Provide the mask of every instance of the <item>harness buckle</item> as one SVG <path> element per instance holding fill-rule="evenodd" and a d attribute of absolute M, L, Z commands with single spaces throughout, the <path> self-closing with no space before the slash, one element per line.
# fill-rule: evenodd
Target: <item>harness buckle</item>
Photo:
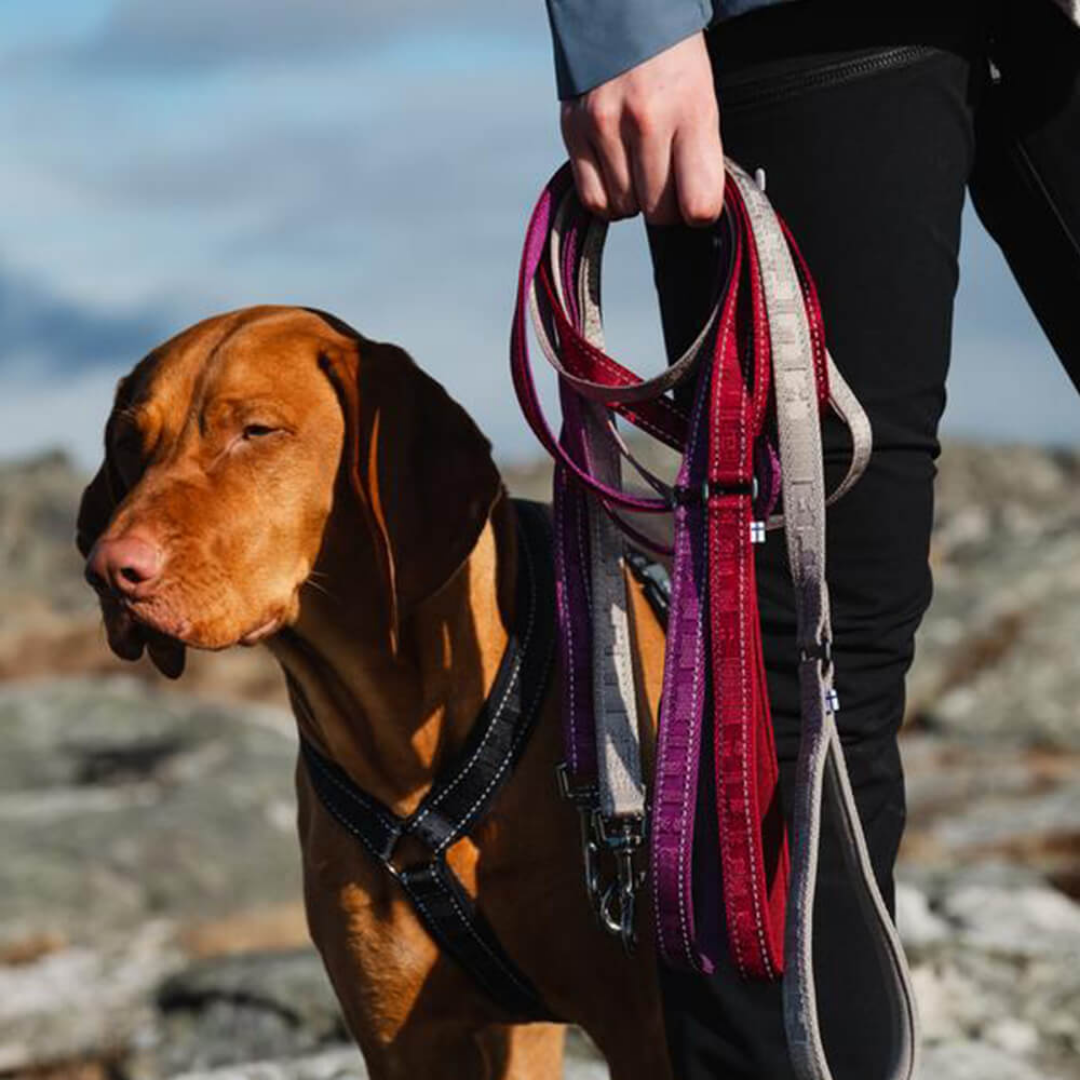
<path fill-rule="evenodd" d="M 404 821 L 399 821 L 392 830 L 387 833 L 386 841 L 381 851 L 378 852 L 378 856 L 391 874 L 396 876 L 401 870 L 393 864 L 393 858 L 399 844 L 405 834 Z"/>

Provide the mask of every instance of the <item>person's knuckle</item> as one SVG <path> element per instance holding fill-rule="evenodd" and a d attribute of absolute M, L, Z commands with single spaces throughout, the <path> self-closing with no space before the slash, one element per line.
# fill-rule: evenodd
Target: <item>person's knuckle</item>
<path fill-rule="evenodd" d="M 658 131 L 659 125 L 657 113 L 651 102 L 647 99 L 635 99 L 628 102 L 625 109 L 625 121 L 628 126 L 639 138 L 650 137 Z"/>
<path fill-rule="evenodd" d="M 608 202 L 603 193 L 590 186 L 579 192 L 580 200 L 585 209 L 592 214 L 599 216 L 606 216 L 609 211 Z"/>
<path fill-rule="evenodd" d="M 722 203 L 720 198 L 710 193 L 692 193 L 683 200 L 682 212 L 684 219 L 688 224 L 699 225 L 709 225 L 716 221 L 722 211 Z"/>
<path fill-rule="evenodd" d="M 588 121 L 594 130 L 604 132 L 614 131 L 618 124 L 618 110 L 613 102 L 605 95 L 599 95 L 588 100 L 585 107 L 585 113 Z"/>

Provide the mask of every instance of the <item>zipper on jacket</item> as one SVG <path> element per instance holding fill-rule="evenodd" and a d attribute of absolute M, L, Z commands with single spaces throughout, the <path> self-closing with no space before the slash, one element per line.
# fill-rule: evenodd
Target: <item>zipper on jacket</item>
<path fill-rule="evenodd" d="M 880 50 L 795 71 L 780 72 L 773 76 L 763 73 L 738 73 L 729 80 L 721 78 L 718 84 L 721 109 L 775 102 L 809 90 L 823 88 L 851 81 L 884 71 L 908 66 L 922 59 L 941 53 L 943 49 L 928 45 L 906 45 Z"/>

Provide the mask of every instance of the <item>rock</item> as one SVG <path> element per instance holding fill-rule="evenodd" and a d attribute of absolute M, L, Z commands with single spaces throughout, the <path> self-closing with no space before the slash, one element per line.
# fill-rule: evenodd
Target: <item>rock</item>
<path fill-rule="evenodd" d="M 1029 868 L 1073 897 L 1080 897 L 1080 754 L 990 742 L 978 744 L 916 731 L 904 737 L 903 750 L 907 780 L 908 824 L 901 853 L 906 875 L 911 881 L 935 866 L 947 870 L 994 863 Z"/>
<path fill-rule="evenodd" d="M 287 718 L 264 709 L 216 704 L 156 693 L 131 680 L 113 679 L 0 686 L 0 924 L 0 949 L 51 932 L 77 944 L 93 944 L 154 918 L 205 919 L 257 907 L 293 903 L 299 896 L 299 852 L 293 823 L 295 740 L 282 734 Z"/>
<path fill-rule="evenodd" d="M 1039 1033 L 1032 1024 L 1012 1018 L 1005 1018 L 985 1030 L 985 1041 L 1015 1057 L 1029 1054 L 1037 1049 L 1039 1042 Z"/>
<path fill-rule="evenodd" d="M 76 514 L 85 479 L 64 454 L 50 453 L 24 461 L 0 465 L 0 591 L 0 633 L 27 629 L 55 612 L 70 616 L 95 610 L 96 600 L 81 578 L 81 559 L 74 545 Z"/>
<path fill-rule="evenodd" d="M 949 936 L 950 929 L 946 921 L 937 916 L 931 909 L 927 896 L 912 885 L 898 881 L 896 889 L 896 923 L 905 948 L 911 950 L 920 950 L 944 940 Z"/>
<path fill-rule="evenodd" d="M 365 1080 L 369 1075 L 358 1052 L 354 1048 L 341 1048 L 329 1049 L 316 1054 L 280 1060 L 257 1060 L 215 1069 L 186 1071 L 175 1075 L 171 1080 Z M 609 1080 L 609 1071 L 576 1031 L 570 1031 L 568 1035 L 564 1076 L 565 1080 Z"/>
<path fill-rule="evenodd" d="M 128 1044 L 152 1018 L 152 992 L 163 976 L 177 969 L 184 961 L 169 943 L 169 926 L 151 921 L 134 929 L 127 942 L 101 948 L 77 947 L 54 952 L 27 964 L 0 969 L 0 1073 L 17 1072 L 55 1063 L 112 1058 Z"/>
<path fill-rule="evenodd" d="M 1065 1064 L 1080 1060 L 1080 907 L 1064 896 L 1007 866 L 955 870 L 924 882 L 930 909 L 949 930 L 912 950 L 914 983 L 926 1043 L 940 1069 L 955 1068 L 959 1077 L 978 1067 L 983 1049 L 993 1047 L 1004 1077 L 1029 1075 L 1024 1069 L 1034 1070 L 1033 1076 L 1073 1076 Z"/>
<path fill-rule="evenodd" d="M 920 1080 L 1065 1080 L 1065 1073 L 1045 1072 L 1023 1059 L 1004 1053 L 998 1048 L 979 1042 L 970 1040 L 947 1043 L 926 1048 L 923 1053 Z"/>
<path fill-rule="evenodd" d="M 358 1052 L 352 1047 L 325 1051 L 319 1054 L 282 1061 L 254 1061 L 239 1065 L 209 1070 L 186 1071 L 175 1075 L 174 1080 L 365 1080 L 369 1075 Z"/>
<path fill-rule="evenodd" d="M 191 966 L 166 980 L 155 994 L 159 1016 L 154 1041 L 157 1046 L 153 1074 L 160 1077 L 189 1069 L 208 1069 L 258 1059 L 298 1057 L 324 1047 L 349 1041 L 338 1006 L 318 955 L 310 948 L 291 952 L 254 954 L 208 960 Z"/>
<path fill-rule="evenodd" d="M 943 914 L 957 925 L 961 942 L 988 952 L 1003 953 L 1018 957 L 1051 957 L 1062 962 L 1080 962 L 1080 907 L 1055 890 L 1030 886 L 1006 890 L 973 883 L 956 889 L 943 898 L 942 907 Z"/>

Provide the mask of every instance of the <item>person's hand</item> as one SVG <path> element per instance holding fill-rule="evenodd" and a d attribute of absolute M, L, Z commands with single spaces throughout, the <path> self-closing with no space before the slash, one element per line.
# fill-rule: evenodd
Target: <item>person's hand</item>
<path fill-rule="evenodd" d="M 562 106 L 562 134 L 570 157 L 579 198 L 590 212 L 609 219 L 630 217 L 641 211 L 650 224 L 671 224 L 681 220 L 696 227 L 711 224 L 719 217 L 723 203 L 724 173 L 718 109 L 704 34 L 694 35 Z"/>

